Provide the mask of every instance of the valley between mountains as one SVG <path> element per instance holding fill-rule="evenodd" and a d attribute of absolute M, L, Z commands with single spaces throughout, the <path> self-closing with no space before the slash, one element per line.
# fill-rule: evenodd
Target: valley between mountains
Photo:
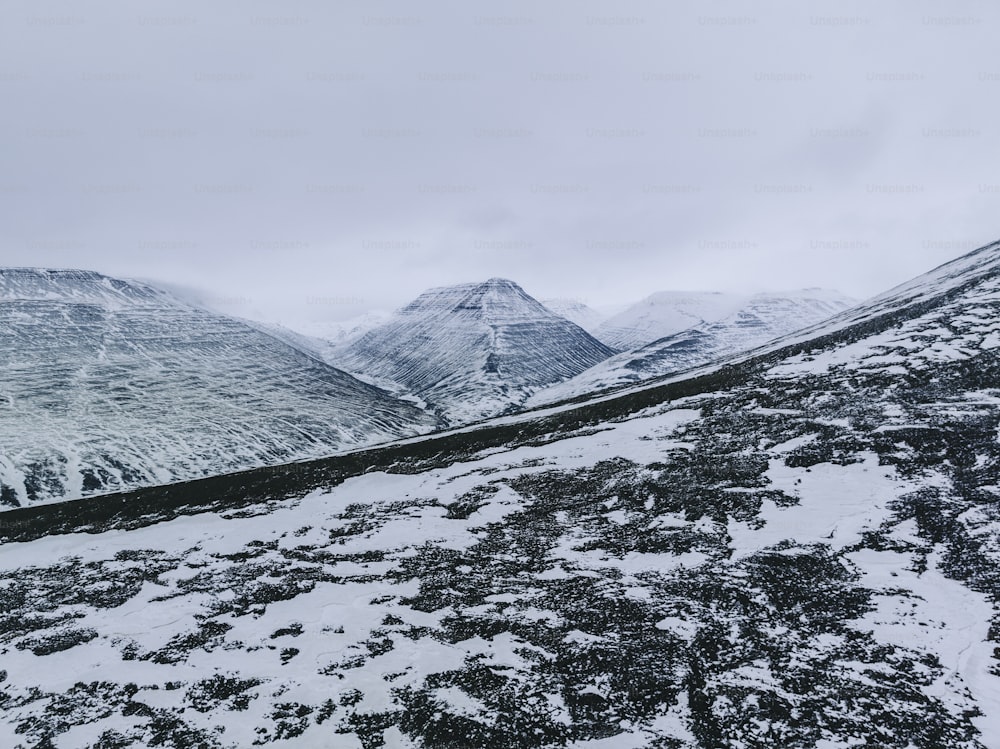
<path fill-rule="evenodd" d="M 845 299 L 834 294 L 816 305 L 813 292 L 746 299 L 721 295 L 709 316 L 733 308 L 739 311 L 713 324 L 692 313 L 686 296 L 656 295 L 611 319 L 615 331 L 632 319 L 642 339 L 677 327 L 677 319 L 719 327 L 708 335 L 694 329 L 680 335 L 699 335 L 705 342 L 677 357 L 670 337 L 649 346 L 670 349 L 637 373 L 634 360 L 647 349 L 620 354 L 576 324 L 544 307 L 513 282 L 501 279 L 429 290 L 388 318 L 373 314 L 326 329 L 329 339 L 219 313 L 148 283 L 110 278 L 91 271 L 0 268 L 0 509 L 71 499 L 319 457 L 518 411 L 527 403 L 545 402 L 672 372 L 747 349 L 847 307 Z"/>

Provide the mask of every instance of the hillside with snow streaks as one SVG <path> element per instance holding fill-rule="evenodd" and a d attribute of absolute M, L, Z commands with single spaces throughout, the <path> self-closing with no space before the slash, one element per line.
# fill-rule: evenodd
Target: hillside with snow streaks
<path fill-rule="evenodd" d="M 256 503 L 148 524 L 115 515 L 102 526 L 81 515 L 86 533 L 32 538 L 31 518 L 1 527 L 0 744 L 11 747 L 284 746 L 547 749 L 711 749 L 851 747 L 942 749 L 1000 748 L 1000 487 L 1000 246 L 998 242 L 740 362 L 578 405 L 512 417 L 394 447 L 322 462 L 338 479 L 307 493 L 263 493 Z M 443 446 L 469 445 L 457 461 Z M 305 464 L 287 468 L 291 478 L 313 470 Z"/>
<path fill-rule="evenodd" d="M 612 355 L 613 351 L 571 322 L 554 314 L 509 280 L 493 279 L 485 282 L 431 289 L 400 310 L 389 322 L 374 329 L 333 355 L 329 360 L 360 378 L 419 397 L 452 424 L 467 423 L 515 409 L 537 390 L 568 379 Z"/>
<path fill-rule="evenodd" d="M 88 271 L 0 269 L 0 507 L 10 507 L 197 477 L 249 467 L 329 454 L 338 450 L 432 430 L 438 423 L 426 414 L 245 324 L 189 305 L 147 284 L 123 281 Z"/>
<path fill-rule="evenodd" d="M 662 291 L 649 296 L 599 324 L 594 331 L 595 337 L 622 352 L 637 348 L 669 335 L 674 334 L 706 321 L 718 320 L 736 311 L 746 300 L 746 295 L 718 292 Z"/>
<path fill-rule="evenodd" d="M 557 315 L 570 321 L 582 328 L 592 335 L 594 335 L 599 326 L 608 316 L 591 307 L 584 302 L 576 299 L 555 298 L 540 300 L 543 305 Z"/>
<path fill-rule="evenodd" d="M 759 324 L 787 327 L 788 322 L 780 318 L 784 310 L 786 315 L 805 314 L 807 320 L 804 324 L 829 317 L 854 304 L 852 300 L 835 291 L 820 289 L 805 289 L 785 292 L 767 292 L 753 295 L 717 292 L 662 291 L 654 294 L 601 323 L 594 331 L 596 337 L 621 351 L 636 349 L 669 336 L 676 335 L 709 323 L 733 320 L 742 316 L 745 320 L 744 325 L 752 325 L 753 318 L 759 318 Z"/>
<path fill-rule="evenodd" d="M 736 310 L 720 320 L 701 323 L 633 350 L 621 353 L 598 364 L 574 378 L 537 393 L 526 403 L 529 407 L 581 396 L 602 390 L 631 384 L 685 370 L 750 351 L 770 341 L 827 319 L 850 307 L 852 301 L 836 292 L 813 289 L 796 292 L 766 293 L 753 295 L 740 304 Z"/>

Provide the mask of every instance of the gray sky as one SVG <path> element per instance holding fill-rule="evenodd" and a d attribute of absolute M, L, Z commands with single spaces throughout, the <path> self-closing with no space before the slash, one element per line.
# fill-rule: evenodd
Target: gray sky
<path fill-rule="evenodd" d="M 518 280 L 532 295 L 572 297 L 595 305 L 628 302 L 660 289 L 758 290 L 820 285 L 865 297 L 999 237 L 1000 63 L 995 46 L 1000 6 L 988 0 L 941 3 L 922 0 L 701 2 L 550 0 L 526 2 L 263 0 L 61 2 L 6 0 L 0 9 L 0 264 L 85 268 L 202 287 L 238 315 L 281 306 L 312 317 L 341 317 L 363 306 L 392 306 L 433 285 L 503 276 Z"/>

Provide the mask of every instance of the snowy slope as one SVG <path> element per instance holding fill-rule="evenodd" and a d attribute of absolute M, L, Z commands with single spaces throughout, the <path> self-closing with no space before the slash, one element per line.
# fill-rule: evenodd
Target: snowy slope
<path fill-rule="evenodd" d="M 325 361 L 336 348 L 346 345 L 373 328 L 387 321 L 391 313 L 381 310 L 372 310 L 343 319 L 325 319 L 305 316 L 301 311 L 297 313 L 279 309 L 256 308 L 250 299 L 238 296 L 221 297 L 206 291 L 188 286 L 151 280 L 147 283 L 182 302 L 206 311 L 239 320 L 298 349 L 318 356 Z M 312 297 L 313 304 L 320 305 L 326 300 L 320 297 Z M 311 297 L 305 297 L 308 305 Z M 329 298 L 335 302 L 340 300 Z"/>
<path fill-rule="evenodd" d="M 298 458 L 321 456 L 342 448 L 383 441 L 432 429 L 436 421 L 412 407 L 260 332 L 234 320 L 196 308 L 146 284 L 116 280 L 90 271 L 51 271 L 35 269 L 0 269 L 0 507 L 159 483 Z"/>
<path fill-rule="evenodd" d="M 29 515 L 0 528 L 0 597 L 0 746 L 108 746 L 493 747 L 601 749 L 690 749 L 879 747 L 1000 748 L 1000 672 L 995 642 L 1000 626 L 1000 442 L 1000 246 L 997 242 L 744 362 L 543 414 L 518 414 L 485 426 L 289 469 L 289 480 L 314 472 L 338 478 L 311 492 L 263 493 L 256 503 L 151 522 L 108 515 L 102 525 L 83 512 L 78 526 L 91 532 L 36 538 Z"/>
<path fill-rule="evenodd" d="M 329 359 L 348 372 L 380 384 L 395 385 L 425 401 L 453 424 L 473 421 L 513 409 L 538 389 L 568 379 L 614 353 L 575 324 L 552 313 L 510 280 L 492 279 L 486 282 L 431 289 L 400 310 L 390 322 L 373 329 Z"/>
<path fill-rule="evenodd" d="M 808 289 L 803 291 L 756 294 L 743 301 L 735 311 L 715 322 L 703 322 L 633 350 L 621 353 L 598 364 L 574 378 L 537 393 L 526 403 L 529 407 L 575 397 L 684 370 L 751 350 L 772 340 L 831 317 L 851 306 L 852 301 L 836 292 L 817 289 Z"/>
<path fill-rule="evenodd" d="M 759 317 L 762 324 L 774 324 L 778 327 L 787 326 L 787 322 L 780 321 L 783 306 L 790 316 L 802 312 L 810 322 L 828 317 L 852 305 L 853 301 L 837 292 L 823 289 L 805 289 L 786 292 L 770 292 L 756 295 L 714 292 L 663 291 L 654 294 L 600 324 L 594 331 L 596 337 L 621 351 L 636 349 L 663 338 L 709 323 L 732 320 L 742 314 L 746 319 L 744 325 L 751 324 L 752 318 Z"/>
<path fill-rule="evenodd" d="M 593 335 L 603 321 L 607 319 L 606 315 L 578 300 L 570 299 L 553 298 L 540 300 L 542 304 L 555 314 L 572 322 Z"/>
<path fill-rule="evenodd" d="M 374 314 L 352 322 L 344 321 L 344 325 L 311 325 L 300 323 L 294 323 L 294 327 L 273 323 L 249 319 L 237 318 L 249 326 L 281 341 L 303 352 L 316 357 L 332 366 L 336 366 L 335 361 L 340 350 L 347 345 L 389 318 L 389 315 Z M 332 337 L 327 338 L 302 332 L 311 330 L 324 333 Z"/>
<path fill-rule="evenodd" d="M 747 300 L 746 295 L 731 294 L 715 292 L 662 291 L 653 294 L 601 323 L 595 330 L 595 337 L 620 351 L 634 349 L 664 337 L 690 328 L 702 322 L 718 320 L 738 310 Z"/>

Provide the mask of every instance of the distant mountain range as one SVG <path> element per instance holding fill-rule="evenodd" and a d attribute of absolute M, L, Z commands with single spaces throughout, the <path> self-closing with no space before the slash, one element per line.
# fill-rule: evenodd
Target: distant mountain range
<path fill-rule="evenodd" d="M 770 341 L 826 319 L 849 308 L 854 301 L 836 292 L 819 289 L 808 289 L 798 291 L 756 294 L 748 297 L 706 294 L 690 295 L 667 293 L 657 294 L 616 317 L 618 322 L 609 327 L 607 322 L 597 329 L 597 334 L 618 331 L 617 340 L 646 338 L 655 330 L 662 331 L 686 324 L 699 315 L 712 317 L 631 350 L 615 355 L 575 377 L 536 394 L 527 402 L 527 406 L 536 406 L 678 372 L 745 352 Z M 642 328 L 628 336 L 623 326 L 626 320 L 633 320 Z M 715 316 L 726 311 L 721 319 Z"/>
<path fill-rule="evenodd" d="M 426 432 L 438 426 L 436 418 L 241 322 L 191 306 L 148 284 L 118 280 L 90 271 L 23 269 L 0 269 L 0 508 L 186 479 L 254 466 L 330 454 L 334 451 Z"/>
<path fill-rule="evenodd" d="M 754 295 L 716 292 L 663 291 L 655 293 L 615 315 L 602 321 L 593 331 L 596 337 L 620 351 L 636 349 L 669 336 L 709 323 L 724 321 L 745 312 L 748 318 L 761 317 L 761 325 L 785 329 L 788 323 L 777 319 L 782 313 L 779 308 L 784 305 L 793 315 L 800 310 L 811 320 L 829 317 L 856 302 L 838 292 L 822 289 L 805 289 L 786 292 L 770 292 Z M 776 307 L 771 312 L 765 307 Z"/>
<path fill-rule="evenodd" d="M 318 456 L 481 419 L 667 373 L 750 348 L 843 308 L 842 297 L 815 292 L 753 297 L 740 306 L 735 296 L 659 293 L 603 324 L 598 313 L 577 300 L 549 300 L 552 307 L 623 344 L 700 319 L 701 323 L 635 351 L 620 354 L 575 323 L 532 298 L 517 283 L 502 279 L 431 289 L 393 315 L 372 314 L 343 323 L 315 324 L 310 333 L 221 315 L 147 283 L 119 280 L 88 271 L 5 269 L 0 278 L 0 508 L 106 492 Z M 733 308 L 730 316 L 707 324 L 704 319 Z M 628 338 L 626 324 L 636 325 Z"/>
<path fill-rule="evenodd" d="M 600 323 L 594 331 L 595 336 L 610 346 L 620 351 L 635 349 L 653 341 L 687 329 L 704 322 L 718 320 L 736 311 L 746 300 L 746 296 L 714 292 L 662 291 L 653 294 Z"/>

